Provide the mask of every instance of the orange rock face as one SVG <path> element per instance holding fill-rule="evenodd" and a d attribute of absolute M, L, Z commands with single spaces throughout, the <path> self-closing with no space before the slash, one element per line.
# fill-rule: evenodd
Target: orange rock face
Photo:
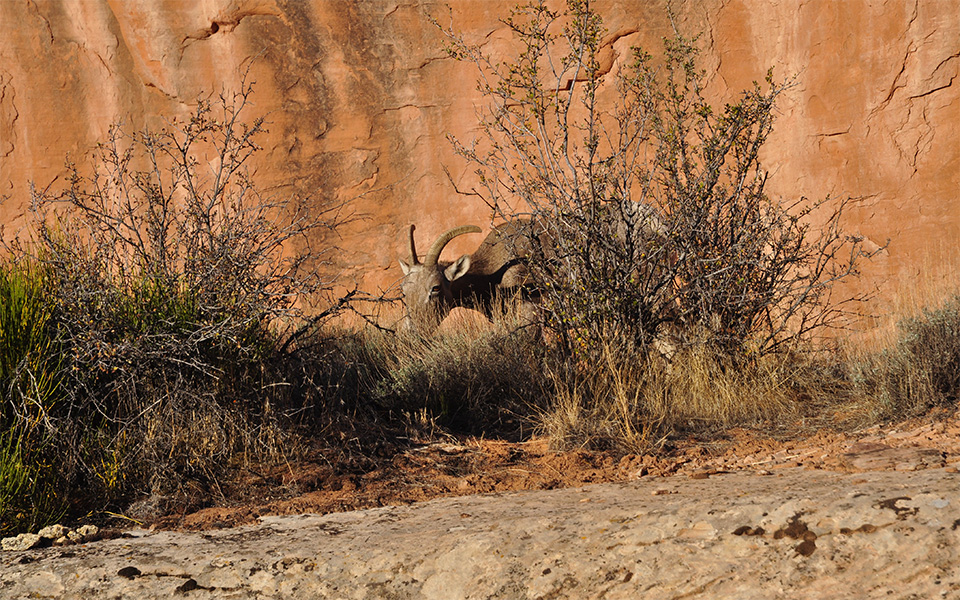
<path fill-rule="evenodd" d="M 477 183 L 470 167 L 454 154 L 447 135 L 469 141 L 477 135 L 477 108 L 483 106 L 472 67 L 446 57 L 441 33 L 428 21 L 433 15 L 497 55 L 508 49 L 506 27 L 499 22 L 514 1 L 460 0 L 448 11 L 443 2 L 231 0 L 178 1 L 100 0 L 64 3 L 42 0 L 35 2 L 0 2 L 0 194 L 9 197 L 0 209 L 7 237 L 26 223 L 30 180 L 43 188 L 62 173 L 64 157 L 78 158 L 105 135 L 108 125 L 120 119 L 135 128 L 189 113 L 199 95 L 237 88 L 239 71 L 253 60 L 256 113 L 269 115 L 270 131 L 256 167 L 259 184 L 278 193 L 305 195 L 317 204 L 347 199 L 356 219 L 341 230 L 337 270 L 370 291 L 392 284 L 402 275 L 395 259 L 406 252 L 405 230 L 417 222 L 421 248 L 443 229 L 466 223 L 490 226 L 489 209 L 475 196 L 463 194 Z M 763 164 L 773 173 L 767 190 L 775 197 L 863 196 L 868 201 L 851 216 L 850 226 L 879 246 L 891 239 L 888 249 L 865 269 L 864 286 L 872 287 L 931 263 L 960 265 L 960 12 L 955 1 L 879 3 L 868 0 L 799 3 L 758 0 L 690 0 L 678 4 L 678 24 L 687 34 L 700 31 L 711 96 L 722 103 L 774 67 L 779 75 L 797 74 L 799 84 L 784 96 Z M 656 52 L 669 28 L 664 1 L 632 3 L 595 1 L 613 40 L 601 58 L 612 66 L 636 43 Z M 468 252 L 482 237 L 478 235 L 455 239 L 448 253 Z"/>

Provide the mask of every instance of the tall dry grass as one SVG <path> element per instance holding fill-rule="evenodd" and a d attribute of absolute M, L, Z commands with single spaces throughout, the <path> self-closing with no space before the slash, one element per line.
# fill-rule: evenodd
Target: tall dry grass
<path fill-rule="evenodd" d="M 915 417 L 934 407 L 954 409 L 957 401 L 956 371 L 960 366 L 960 320 L 957 313 L 960 302 L 960 247 L 939 247 L 933 249 L 886 283 L 867 308 L 872 316 L 841 345 L 843 365 L 847 371 L 851 392 L 846 409 L 853 421 L 864 425 Z"/>
<path fill-rule="evenodd" d="M 922 256 L 918 257 L 896 274 L 880 284 L 877 291 L 864 307 L 863 316 L 854 326 L 844 346 L 844 350 L 853 360 L 894 345 L 899 336 L 898 323 L 920 314 L 925 310 L 939 308 L 960 289 L 960 246 L 940 246 L 930 249 Z"/>
<path fill-rule="evenodd" d="M 899 320 L 896 325 L 896 336 L 880 349 L 865 353 L 849 363 L 852 383 L 857 388 L 861 409 L 868 419 L 889 421 L 918 416 L 932 409 L 943 408 L 954 411 L 960 398 L 960 294 L 955 294 L 931 308 L 923 308 L 918 314 Z"/>
<path fill-rule="evenodd" d="M 377 356 L 379 378 L 367 391 L 368 397 L 383 411 L 404 416 L 411 421 L 432 422 L 451 431 L 470 434 L 503 436 L 509 439 L 519 439 L 531 434 L 533 408 L 543 404 L 549 386 L 544 369 L 544 362 L 550 360 L 546 349 L 525 323 L 520 303 L 502 303 L 494 317 L 495 325 L 478 313 L 456 309 L 433 335 L 425 337 L 406 331 L 391 333 L 368 331 L 363 335 L 369 356 Z"/>
<path fill-rule="evenodd" d="M 559 447 L 609 448 L 631 452 L 655 451 L 667 438 L 678 433 L 715 430 L 733 426 L 763 426 L 773 423 L 777 428 L 798 419 L 811 399 L 822 400 L 826 390 L 813 374 L 822 371 L 810 358 L 800 355 L 768 355 L 752 361 L 736 361 L 709 346 L 695 346 L 682 349 L 668 359 L 656 353 L 641 353 L 617 340 L 609 340 L 589 359 L 550 364 L 548 371 L 555 395 L 547 410 L 540 413 L 541 431 Z"/>

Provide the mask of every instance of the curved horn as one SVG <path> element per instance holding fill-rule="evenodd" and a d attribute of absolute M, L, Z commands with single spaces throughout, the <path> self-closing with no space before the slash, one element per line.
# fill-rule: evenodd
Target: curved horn
<path fill-rule="evenodd" d="M 411 256 L 411 265 L 420 265 L 418 258 L 416 248 L 414 235 L 415 225 L 411 223 L 409 231 L 410 246 Z"/>
<path fill-rule="evenodd" d="M 471 233 L 479 233 L 483 230 L 474 225 L 464 225 L 447 231 L 443 234 L 433 243 L 424 259 L 424 266 L 435 266 L 444 247 L 454 238 L 460 235 Z"/>

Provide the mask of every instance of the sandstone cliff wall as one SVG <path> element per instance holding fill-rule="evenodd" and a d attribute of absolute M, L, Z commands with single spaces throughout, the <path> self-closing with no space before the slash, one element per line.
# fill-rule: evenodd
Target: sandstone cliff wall
<path fill-rule="evenodd" d="M 469 168 L 452 153 L 446 134 L 469 140 L 475 135 L 478 98 L 471 68 L 445 57 L 440 34 L 427 21 L 429 14 L 448 19 L 470 39 L 483 42 L 496 52 L 507 37 L 499 19 L 513 0 L 454 0 L 449 14 L 444 1 L 248 0 L 93 0 L 0 2 L 0 194 L 10 196 L 0 209 L 7 235 L 25 223 L 29 181 L 45 186 L 61 173 L 65 156 L 79 157 L 103 137 L 109 124 L 120 119 L 134 127 L 160 124 L 163 117 L 188 114 L 198 95 L 236 87 L 239 69 L 254 57 L 255 111 L 269 114 L 271 125 L 257 169 L 260 183 L 278 192 L 309 195 L 316 202 L 349 199 L 358 220 L 342 230 L 340 264 L 346 280 L 356 278 L 368 289 L 391 284 L 401 275 L 395 259 L 405 251 L 404 230 L 413 221 L 425 240 L 446 228 L 468 222 L 489 226 L 488 209 L 474 197 L 456 195 L 474 184 Z M 931 263 L 960 265 L 960 111 L 960 3 L 955 0 L 770 2 L 766 0 L 691 0 L 677 4 L 680 24 L 688 32 L 701 31 L 712 96 L 727 99 L 774 66 L 780 74 L 799 74 L 800 85 L 783 100 L 779 120 L 764 159 L 772 175 L 770 193 L 782 197 L 864 196 L 869 202 L 851 216 L 851 225 L 877 245 L 891 239 L 889 249 L 866 269 L 865 286 L 877 286 Z M 665 2 L 594 2 L 610 31 L 622 35 L 611 47 L 613 59 L 638 42 L 655 51 L 667 29 Z M 452 243 L 450 252 L 465 251 L 479 240 L 465 237 Z"/>

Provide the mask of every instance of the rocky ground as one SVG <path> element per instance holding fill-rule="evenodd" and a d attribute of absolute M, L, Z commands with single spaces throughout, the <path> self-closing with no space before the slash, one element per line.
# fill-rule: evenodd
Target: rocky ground
<path fill-rule="evenodd" d="M 960 598 L 960 422 L 949 418 L 851 434 L 821 433 L 798 440 L 776 441 L 742 430 L 711 441 L 686 440 L 661 457 L 551 452 L 541 441 L 521 444 L 487 441 L 434 443 L 409 450 L 365 473 L 334 473 L 317 464 L 289 470 L 288 489 L 314 489 L 278 499 L 169 515 L 116 539 L 0 554 L 0 598 L 166 598 L 179 593 L 191 598 L 869 598 Z M 252 491 L 263 485 L 277 474 L 256 474 L 247 484 Z"/>

